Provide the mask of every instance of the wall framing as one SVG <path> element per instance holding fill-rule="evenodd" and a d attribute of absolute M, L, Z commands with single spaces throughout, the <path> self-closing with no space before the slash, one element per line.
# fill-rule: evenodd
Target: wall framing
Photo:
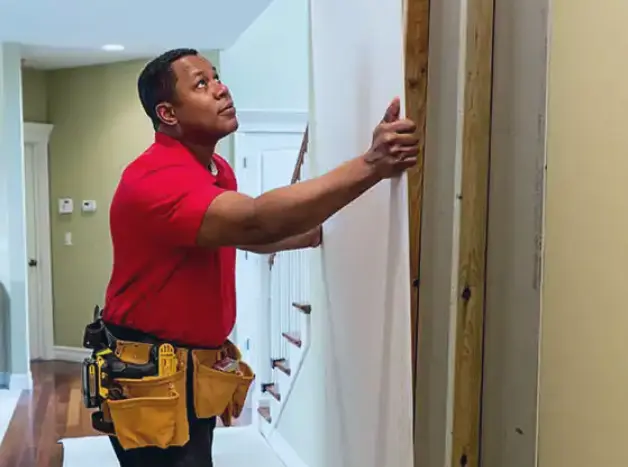
<path fill-rule="evenodd" d="M 411 279 L 416 286 L 412 296 L 413 358 L 415 373 L 415 465 L 419 467 L 501 466 L 532 467 L 537 464 L 538 386 L 544 201 L 547 65 L 549 0 L 533 0 L 521 3 L 514 0 L 444 0 L 430 4 L 425 0 L 406 0 L 406 114 L 425 127 L 425 145 L 418 168 L 409 174 Z M 420 70 L 427 69 L 427 85 L 422 95 Z M 417 33 L 416 29 L 429 23 L 429 37 Z"/>
<path fill-rule="evenodd" d="M 483 337 L 485 302 L 488 201 L 490 159 L 493 38 L 493 16 L 494 0 L 468 0 L 466 15 L 462 15 L 463 31 L 462 38 L 465 42 L 464 79 L 464 98 L 461 155 L 460 220 L 458 262 L 458 284 L 457 288 L 453 412 L 452 466 L 479 466 L 480 449 L 481 401 L 483 365 Z"/>
<path fill-rule="evenodd" d="M 425 133 L 427 102 L 427 77 L 429 33 L 429 12 L 430 0 L 407 0 L 405 6 L 405 102 L 406 116 L 416 122 L 423 142 L 420 148 L 417 166 L 408 171 L 409 222 L 411 297 L 411 318 L 413 377 L 413 385 L 416 385 L 416 371 L 418 320 L 419 267 L 421 243 L 421 219 L 423 188 L 423 167 L 425 151 L 424 137 Z"/>

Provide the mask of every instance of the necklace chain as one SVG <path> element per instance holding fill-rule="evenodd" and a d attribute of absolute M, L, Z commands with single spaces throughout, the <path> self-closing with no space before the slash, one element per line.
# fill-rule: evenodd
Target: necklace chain
<path fill-rule="evenodd" d="M 217 176 L 218 174 L 218 168 L 213 159 L 210 159 L 210 161 L 208 167 L 208 168 L 210 172 L 213 176 Z"/>

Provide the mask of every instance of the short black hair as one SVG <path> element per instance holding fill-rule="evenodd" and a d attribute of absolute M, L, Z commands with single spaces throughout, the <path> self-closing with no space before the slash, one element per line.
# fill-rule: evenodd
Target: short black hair
<path fill-rule="evenodd" d="M 198 51 L 190 48 L 179 48 L 167 51 L 154 59 L 147 64 L 142 71 L 138 79 L 138 92 L 140 100 L 145 112 L 151 120 L 155 129 L 157 129 L 161 122 L 157 115 L 156 108 L 159 103 L 166 101 L 171 101 L 174 97 L 176 81 L 176 77 L 172 69 L 172 63 L 185 56 L 193 56 L 198 55 Z"/>

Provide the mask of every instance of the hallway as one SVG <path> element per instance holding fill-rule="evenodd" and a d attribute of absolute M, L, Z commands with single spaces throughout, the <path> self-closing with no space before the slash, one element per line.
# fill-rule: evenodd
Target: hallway
<path fill-rule="evenodd" d="M 62 467 L 63 457 L 63 450 L 58 441 L 64 438 L 74 438 L 100 435 L 91 426 L 90 411 L 84 408 L 81 397 L 80 382 L 80 364 L 58 361 L 33 362 L 31 366 L 34 384 L 33 393 L 25 391 L 21 394 L 5 435 L 0 445 L 0 467 Z M 248 411 L 237 422 L 238 427 L 251 424 L 251 415 Z"/>

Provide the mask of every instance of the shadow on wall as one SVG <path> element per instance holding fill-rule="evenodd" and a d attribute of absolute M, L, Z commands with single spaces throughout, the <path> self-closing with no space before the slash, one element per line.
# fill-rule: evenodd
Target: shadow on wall
<path fill-rule="evenodd" d="M 10 372 L 10 353 L 11 345 L 10 322 L 10 298 L 7 290 L 4 284 L 0 282 L 0 388 L 4 388 L 8 387 L 8 379 Z"/>

